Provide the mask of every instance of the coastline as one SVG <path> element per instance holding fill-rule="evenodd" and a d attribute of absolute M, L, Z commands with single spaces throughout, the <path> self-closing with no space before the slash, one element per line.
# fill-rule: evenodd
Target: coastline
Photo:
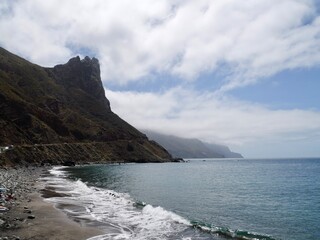
<path fill-rule="evenodd" d="M 48 168 L 20 168 L 16 169 L 0 169 L 0 183 L 8 189 L 12 188 L 13 198 L 7 201 L 2 201 L 0 205 L 9 209 L 8 211 L 0 213 L 0 239 L 39 240 L 46 239 L 50 240 L 71 239 L 69 240 L 87 239 L 94 236 L 102 234 L 103 232 L 97 228 L 86 226 L 80 222 L 75 222 L 59 209 L 55 208 L 53 204 L 45 201 L 40 192 L 43 188 L 43 184 L 39 180 L 40 177 L 47 172 Z"/>

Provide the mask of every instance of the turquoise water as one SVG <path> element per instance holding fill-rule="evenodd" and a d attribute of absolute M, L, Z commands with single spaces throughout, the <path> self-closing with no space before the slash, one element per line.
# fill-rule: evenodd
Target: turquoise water
<path fill-rule="evenodd" d="M 61 169 L 56 169 L 52 173 L 55 177 L 47 184 L 55 185 L 59 191 L 68 192 L 72 196 L 68 198 L 56 198 L 51 201 L 61 204 L 74 203 L 83 206 L 90 219 L 107 225 L 108 234 L 91 239 L 224 239 L 228 238 L 241 239 L 270 239 L 311 240 L 320 239 L 320 159 L 282 159 L 248 160 L 240 160 L 192 160 L 188 163 L 138 164 L 114 165 L 98 165 Z M 74 210 L 74 215 L 80 215 L 84 218 L 81 208 Z"/>

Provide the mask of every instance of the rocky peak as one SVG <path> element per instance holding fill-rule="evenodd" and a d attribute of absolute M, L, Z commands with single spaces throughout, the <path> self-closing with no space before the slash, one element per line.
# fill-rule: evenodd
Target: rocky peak
<path fill-rule="evenodd" d="M 145 135 L 140 132 L 111 111 L 108 100 L 105 96 L 100 76 L 99 60 L 87 57 L 81 60 L 80 57 L 71 58 L 68 63 L 51 68 L 45 68 L 31 63 L 11 53 L 0 47 L 0 145 L 6 146 L 14 143 L 15 148 L 0 155 L 0 165 L 20 164 L 24 166 L 31 164 L 60 164 L 71 159 L 77 163 L 93 161 L 103 162 L 112 161 L 130 161 L 141 162 L 170 160 L 171 156 L 161 147 L 147 139 Z"/>
<path fill-rule="evenodd" d="M 100 67 L 99 60 L 93 57 L 92 59 L 87 56 L 81 60 L 79 56 L 70 59 L 67 63 L 62 65 L 58 65 L 53 68 L 53 72 L 56 77 L 58 83 L 63 85 L 70 89 L 71 88 L 79 88 L 87 94 L 103 103 L 107 109 L 111 111 L 110 104 L 108 100 L 105 96 L 105 92 L 102 83 L 100 75 Z"/>

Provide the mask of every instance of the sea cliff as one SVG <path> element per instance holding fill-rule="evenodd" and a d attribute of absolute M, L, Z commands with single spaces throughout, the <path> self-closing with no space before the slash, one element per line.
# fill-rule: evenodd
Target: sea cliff
<path fill-rule="evenodd" d="M 171 161 L 172 157 L 165 149 L 158 144 L 148 139 L 146 135 L 142 133 L 119 117 L 112 111 L 110 103 L 105 94 L 100 75 L 100 67 L 98 59 L 87 57 L 81 60 L 79 56 L 72 58 L 65 64 L 61 64 L 51 68 L 47 68 L 36 65 L 11 53 L 0 47 L 0 146 L 14 145 L 13 149 L 0 154 L 0 165 L 31 164 L 41 165 L 48 164 L 61 164 L 66 161 L 72 161 L 76 163 L 121 161 L 126 162 L 154 162 Z"/>

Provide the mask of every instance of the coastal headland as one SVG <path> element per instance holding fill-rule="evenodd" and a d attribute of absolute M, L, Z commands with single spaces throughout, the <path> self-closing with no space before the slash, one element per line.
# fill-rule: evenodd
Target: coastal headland
<path fill-rule="evenodd" d="M 44 201 L 40 193 L 43 187 L 38 180 L 42 176 L 46 174 L 49 167 L 55 165 L 66 165 L 89 164 L 93 163 L 160 162 L 175 161 L 168 151 L 157 143 L 148 139 L 146 135 L 142 133 L 111 111 L 110 103 L 105 94 L 100 75 L 100 67 L 98 59 L 86 57 L 82 59 L 75 57 L 69 60 L 66 64 L 62 64 L 49 68 L 38 66 L 0 47 L 0 239 L 30 240 L 86 239 L 92 236 L 99 235 L 100 230 L 69 219 L 65 214 L 58 210 L 51 204 Z"/>
<path fill-rule="evenodd" d="M 71 58 L 66 64 L 57 65 L 51 68 L 47 68 L 36 65 L 11 53 L 0 47 L 0 148 L 0 166 L 57 165 L 62 164 L 67 161 L 71 161 L 75 163 L 102 162 L 106 163 L 115 161 L 134 162 L 164 162 L 173 160 L 171 155 L 161 146 L 155 142 L 149 140 L 146 136 L 114 113 L 111 108 L 110 103 L 105 94 L 100 75 L 100 67 L 98 59 L 86 57 L 82 59 L 78 57 Z M 10 149 L 5 148 L 10 145 Z"/>

